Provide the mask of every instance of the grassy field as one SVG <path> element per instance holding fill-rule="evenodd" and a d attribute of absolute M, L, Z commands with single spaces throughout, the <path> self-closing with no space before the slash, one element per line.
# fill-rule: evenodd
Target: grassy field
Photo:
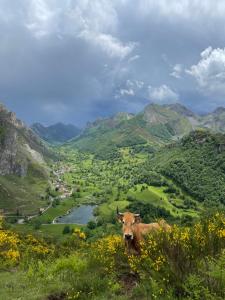
<path fill-rule="evenodd" d="M 45 224 L 41 225 L 39 229 L 34 229 L 34 225 L 33 227 L 31 224 L 14 224 L 12 227 L 12 229 L 19 233 L 28 234 L 35 234 L 41 237 L 46 237 L 53 238 L 58 240 L 62 240 L 67 238 L 67 234 L 63 234 L 63 230 L 66 225 L 68 225 L 69 226 L 71 230 L 77 228 L 82 228 L 82 226 L 74 224 Z"/>
<path fill-rule="evenodd" d="M 116 214 L 117 207 L 118 207 L 120 211 L 124 211 L 129 204 L 129 201 L 123 200 L 125 201 L 113 201 L 109 203 L 105 203 L 99 206 L 98 212 L 100 216 L 107 217 L 108 217 L 113 214 L 117 215 Z"/>
<path fill-rule="evenodd" d="M 120 148 L 121 157 L 110 160 L 105 160 L 95 159 L 92 154 L 82 153 L 78 151 L 65 148 L 60 149 L 65 156 L 66 154 L 67 162 L 62 163 L 67 165 L 69 171 L 64 173 L 62 178 L 70 188 L 73 188 L 82 199 L 82 204 L 90 202 L 100 205 L 96 212 L 102 217 L 108 217 L 113 214 L 118 206 L 120 210 L 125 210 L 130 203 L 129 196 L 145 203 L 151 203 L 152 205 L 161 207 L 169 211 L 175 217 L 181 217 L 187 215 L 194 217 L 198 216 L 198 209 L 185 208 L 184 202 L 184 198 L 188 197 L 179 187 L 180 196 L 171 195 L 165 192 L 166 186 L 159 187 L 143 184 L 136 184 L 134 183 L 139 174 L 143 170 L 142 166 L 146 164 L 147 155 L 142 153 L 134 154 L 129 147 Z M 58 212 L 53 210 L 48 212 L 53 213 L 55 217 Z M 172 184 L 171 180 L 164 179 L 168 182 L 168 185 Z M 81 202 L 78 198 L 77 203 Z M 45 216 L 41 217 L 46 220 Z"/>
<path fill-rule="evenodd" d="M 134 197 L 138 200 L 142 200 L 144 202 L 153 204 L 154 206 L 158 206 L 164 208 L 169 211 L 172 215 L 176 216 L 189 215 L 195 217 L 198 215 L 198 211 L 191 209 L 189 209 L 177 208 L 178 204 L 181 208 L 183 204 L 183 199 L 177 198 L 173 199 L 173 201 L 170 201 L 168 194 L 164 192 L 165 187 L 161 187 L 149 186 L 145 190 L 141 191 L 141 185 L 137 186 L 137 191 L 132 191 L 128 194 Z M 175 204 L 176 206 L 172 205 Z"/>
<path fill-rule="evenodd" d="M 33 219 L 34 220 L 38 220 L 43 223 L 52 223 L 53 219 L 57 217 L 63 215 L 70 209 L 75 206 L 79 204 L 79 203 L 78 199 L 68 198 L 60 201 L 59 204 L 54 207 L 49 208 L 44 214 Z"/>
<path fill-rule="evenodd" d="M 47 201 L 42 199 L 42 195 L 45 195 L 45 191 L 48 185 L 46 178 L 42 177 L 33 177 L 29 175 L 25 177 L 20 177 L 12 175 L 4 176 L 0 176 L 0 209 L 5 209 L 5 211 L 9 213 L 14 214 L 18 211 L 22 214 L 33 214 L 37 212 L 40 207 L 47 207 Z"/>

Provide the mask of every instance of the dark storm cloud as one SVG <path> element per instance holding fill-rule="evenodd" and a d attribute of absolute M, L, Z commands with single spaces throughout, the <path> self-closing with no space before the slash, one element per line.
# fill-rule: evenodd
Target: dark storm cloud
<path fill-rule="evenodd" d="M 225 6 L 224 1 L 165 1 L 91 0 L 64 1 L 56 0 L 0 0 L 0 99 L 29 123 L 40 121 L 47 124 L 58 121 L 70 122 L 82 125 L 90 119 L 124 110 L 133 112 L 138 111 L 149 101 L 162 103 L 180 101 L 198 111 L 212 109 L 218 105 L 225 105 L 225 55 L 223 34 Z"/>

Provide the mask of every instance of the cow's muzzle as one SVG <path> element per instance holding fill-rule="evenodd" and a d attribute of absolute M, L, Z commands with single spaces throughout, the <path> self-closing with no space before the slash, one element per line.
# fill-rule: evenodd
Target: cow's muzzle
<path fill-rule="evenodd" d="M 133 235 L 131 234 L 125 234 L 124 237 L 125 240 L 132 240 L 133 239 Z"/>

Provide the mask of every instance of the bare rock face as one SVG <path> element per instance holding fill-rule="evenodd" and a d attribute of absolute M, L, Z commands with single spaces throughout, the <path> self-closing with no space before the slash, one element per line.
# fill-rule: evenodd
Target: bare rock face
<path fill-rule="evenodd" d="M 17 173 L 17 169 L 16 158 L 18 149 L 17 140 L 17 132 L 4 127 L 5 133 L 1 140 L 0 157 L 0 175 L 15 174 Z"/>
<path fill-rule="evenodd" d="M 0 175 L 8 175 L 12 174 L 20 176 L 26 176 L 28 170 L 29 164 L 36 163 L 44 166 L 45 162 L 44 160 L 44 156 L 51 156 L 48 150 L 42 142 L 36 135 L 32 130 L 25 126 L 23 122 L 17 119 L 15 114 L 7 110 L 4 106 L 0 104 Z"/>

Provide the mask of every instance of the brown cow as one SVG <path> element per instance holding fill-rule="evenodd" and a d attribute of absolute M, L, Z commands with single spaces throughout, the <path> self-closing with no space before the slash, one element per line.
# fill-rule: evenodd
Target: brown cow
<path fill-rule="evenodd" d="M 165 220 L 160 220 L 159 222 L 147 224 L 141 222 L 140 214 L 135 214 L 130 212 L 120 213 L 117 207 L 117 215 L 118 219 L 123 225 L 123 236 L 125 243 L 125 244 L 129 251 L 132 250 L 137 251 L 135 252 L 140 252 L 140 241 L 143 239 L 144 235 L 145 235 L 151 232 L 155 232 L 161 229 L 165 231 L 169 231 L 171 230 L 171 226 L 167 224 Z"/>

